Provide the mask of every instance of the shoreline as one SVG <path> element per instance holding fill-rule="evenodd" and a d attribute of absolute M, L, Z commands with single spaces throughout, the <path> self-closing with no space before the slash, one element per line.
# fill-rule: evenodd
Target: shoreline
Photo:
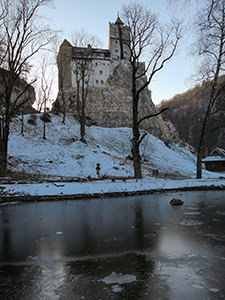
<path fill-rule="evenodd" d="M 225 190 L 225 179 L 203 179 L 199 180 L 195 179 L 183 180 L 177 180 L 147 179 L 145 178 L 138 181 L 134 180 L 128 180 L 125 182 L 108 182 L 110 181 L 96 182 L 75 183 L 67 182 L 23 184 L 0 184 L 0 203 L 15 202 L 30 202 L 53 201 L 75 200 L 79 200 L 95 198 L 101 198 L 124 197 L 139 195 L 144 195 L 156 193 L 176 192 L 183 191 L 223 190 Z"/>

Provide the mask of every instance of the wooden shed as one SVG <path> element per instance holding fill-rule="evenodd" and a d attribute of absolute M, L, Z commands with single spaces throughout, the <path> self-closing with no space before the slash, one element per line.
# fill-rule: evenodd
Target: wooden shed
<path fill-rule="evenodd" d="M 210 152 L 209 156 L 205 157 L 202 161 L 204 164 L 206 170 L 218 172 L 218 171 L 220 172 L 225 171 L 225 150 L 221 148 L 216 147 Z"/>

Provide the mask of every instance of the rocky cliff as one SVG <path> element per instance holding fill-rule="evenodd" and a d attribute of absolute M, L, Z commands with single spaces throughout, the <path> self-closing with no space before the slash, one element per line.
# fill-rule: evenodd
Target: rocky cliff
<path fill-rule="evenodd" d="M 86 113 L 87 117 L 93 124 L 104 127 L 132 127 L 132 104 L 131 81 L 131 70 L 128 62 L 124 62 L 114 69 L 113 73 L 109 78 L 106 85 L 104 87 L 94 88 L 89 87 L 88 96 L 86 102 Z M 167 143 L 179 141 L 179 137 L 171 122 L 163 120 L 162 116 L 159 116 L 143 121 L 140 127 L 146 130 L 153 135 L 163 140 Z M 156 109 L 151 99 L 151 92 L 146 88 L 141 94 L 139 106 L 139 118 L 155 113 Z M 72 112 L 76 115 L 76 89 L 67 89 L 64 93 L 64 99 L 66 106 L 66 111 Z M 62 112 L 63 104 L 63 98 L 60 91 L 53 109 L 57 109 Z"/>

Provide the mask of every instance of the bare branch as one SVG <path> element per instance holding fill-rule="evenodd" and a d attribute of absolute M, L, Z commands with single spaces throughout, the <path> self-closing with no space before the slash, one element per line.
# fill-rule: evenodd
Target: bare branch
<path fill-rule="evenodd" d="M 138 145 L 140 145 L 147 134 L 147 132 L 144 132 L 139 141 L 138 140 Z"/>
<path fill-rule="evenodd" d="M 155 117 L 161 114 L 165 111 L 169 109 L 167 108 L 163 108 L 163 109 L 158 112 L 157 112 L 154 114 L 149 115 L 142 118 L 138 121 L 138 125 L 140 125 L 140 123 L 147 119 L 149 119 L 153 117 Z"/>

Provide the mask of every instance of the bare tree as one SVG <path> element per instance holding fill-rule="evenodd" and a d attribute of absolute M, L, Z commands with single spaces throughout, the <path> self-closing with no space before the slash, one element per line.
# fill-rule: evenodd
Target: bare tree
<path fill-rule="evenodd" d="M 74 57 L 72 65 L 72 71 L 75 75 L 76 81 L 76 96 L 77 100 L 76 107 L 78 114 L 80 125 L 80 140 L 84 143 L 86 143 L 85 137 L 85 133 L 86 113 L 85 114 L 86 100 L 88 95 L 89 89 L 90 78 L 92 74 L 93 70 L 92 60 L 95 54 L 95 47 L 101 43 L 96 36 L 88 34 L 83 29 L 79 32 L 75 32 L 72 36 L 72 40 L 74 47 Z"/>
<path fill-rule="evenodd" d="M 39 55 L 39 58 L 34 68 L 34 72 L 33 76 L 38 79 L 35 83 L 36 97 L 35 105 L 36 109 L 40 112 L 44 110 L 44 105 L 46 108 L 50 108 L 45 105 L 49 100 L 55 98 L 54 87 L 57 81 L 57 67 L 56 62 L 58 49 L 60 44 L 59 39 L 61 32 L 57 31 L 55 34 L 54 39 L 52 39 L 50 45 L 49 43 L 47 51 L 42 51 L 41 55 Z"/>
<path fill-rule="evenodd" d="M 62 101 L 63 106 L 63 110 L 62 112 L 63 114 L 62 123 L 65 124 L 66 118 L 66 102 L 64 81 L 64 77 L 67 72 L 67 65 L 62 62 L 64 61 L 60 60 L 61 68 L 60 67 L 61 72 L 59 73 L 61 73 L 60 80 L 60 89 Z"/>
<path fill-rule="evenodd" d="M 46 46 L 52 38 L 54 34 L 49 27 L 44 25 L 42 20 L 38 14 L 40 7 L 48 5 L 52 3 L 52 0 L 28 0 L 12 1 L 8 0 L 6 2 L 8 6 L 7 13 L 3 16 L 1 30 L 3 38 L 1 61 L 0 67 L 5 69 L 0 72 L 1 83 L 0 106 L 2 109 L 2 122 L 1 129 L 2 133 L 0 143 L 0 174 L 5 175 L 7 168 L 8 140 L 10 129 L 10 123 L 13 117 L 25 103 L 27 103 L 30 99 L 29 87 L 36 80 L 32 80 L 21 88 L 19 92 L 15 93 L 16 86 L 21 78 L 25 79 L 30 70 L 30 62 L 33 56 Z M 1 5 L 1 11 L 3 11 L 3 7 Z"/>
<path fill-rule="evenodd" d="M 8 5 L 9 1 L 7 0 L 0 0 L 0 27 L 2 24 L 2 19 L 3 21 L 6 16 L 7 16 L 8 12 Z"/>
<path fill-rule="evenodd" d="M 201 80 L 210 80 L 211 84 L 209 97 L 207 107 L 202 126 L 199 142 L 197 160 L 197 169 L 196 178 L 202 178 L 202 159 L 205 149 L 204 142 L 205 144 L 205 137 L 213 107 L 220 94 L 225 88 L 225 82 L 224 78 L 219 81 L 219 76 L 224 74 L 225 68 L 225 0 L 208 0 L 204 9 L 199 13 L 197 22 L 199 31 L 197 47 L 198 54 L 202 58 L 200 70 Z"/>
<path fill-rule="evenodd" d="M 44 107 L 43 112 L 44 110 L 43 117 L 43 139 L 46 139 L 46 119 L 47 102 L 50 98 L 51 93 L 53 84 L 55 77 L 55 73 L 53 72 L 54 64 L 50 65 L 48 56 L 46 56 L 42 58 L 40 72 L 40 87 L 39 85 L 40 91 L 40 95 L 41 99 L 40 100 L 41 104 L 41 108 L 43 106 Z"/>
<path fill-rule="evenodd" d="M 122 15 L 123 19 L 130 29 L 130 61 L 132 69 L 132 87 L 133 109 L 133 119 L 132 130 L 133 134 L 132 143 L 132 153 L 134 165 L 134 174 L 136 178 L 142 178 L 141 165 L 141 159 L 139 147 L 145 135 L 140 136 L 139 127 L 140 123 L 144 120 L 159 114 L 160 112 L 139 119 L 139 109 L 138 107 L 141 94 L 150 84 L 155 74 L 160 71 L 169 60 L 174 56 L 180 36 L 180 23 L 172 23 L 174 24 L 161 26 L 158 21 L 158 17 L 142 5 L 135 3 L 122 6 Z M 145 66 L 139 61 L 145 57 L 146 62 Z"/>

